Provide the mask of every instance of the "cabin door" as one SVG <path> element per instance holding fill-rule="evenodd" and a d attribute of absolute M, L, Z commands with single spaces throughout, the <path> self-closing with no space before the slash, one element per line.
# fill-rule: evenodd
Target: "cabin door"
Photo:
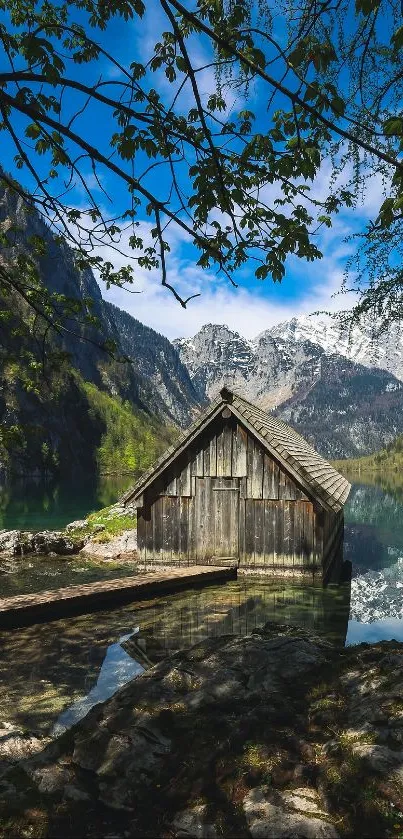
<path fill-rule="evenodd" d="M 196 478 L 196 548 L 197 562 L 201 564 L 216 560 L 239 560 L 239 509 L 240 479 L 234 478 Z"/>

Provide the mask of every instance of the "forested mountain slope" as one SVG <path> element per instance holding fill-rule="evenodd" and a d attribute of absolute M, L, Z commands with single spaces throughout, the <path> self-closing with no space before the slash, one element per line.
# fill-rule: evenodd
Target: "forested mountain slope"
<path fill-rule="evenodd" d="M 147 372 L 149 356 L 143 336 L 135 335 L 130 341 L 134 363 L 121 362 L 128 340 L 120 341 L 120 311 L 104 302 L 91 270 L 77 271 L 72 252 L 63 242 L 56 240 L 35 210 L 29 211 L 16 192 L 3 188 L 0 192 L 0 232 L 6 236 L 6 245 L 1 248 L 0 259 L 5 266 L 13 265 L 19 253 L 29 252 L 35 236 L 45 244 L 44 252 L 37 261 L 41 279 L 48 291 L 80 302 L 96 319 L 94 325 L 84 322 L 77 328 L 77 320 L 67 318 L 61 335 L 47 334 L 46 360 L 44 356 L 43 328 L 25 298 L 12 290 L 4 290 L 0 297 L 0 468 L 22 473 L 106 469 L 110 471 L 146 468 L 172 438 L 172 426 L 190 421 L 198 402 L 187 373 L 183 368 L 184 392 L 176 385 L 171 395 L 166 378 L 166 392 L 161 395 L 158 384 Z M 157 355 L 159 343 L 167 344 L 165 339 L 148 329 L 148 344 L 154 343 L 154 351 Z M 116 343 L 115 359 L 101 347 L 105 339 Z M 125 320 L 127 338 L 131 321 L 137 326 L 138 322 L 126 315 Z M 176 359 L 179 380 L 182 366 L 174 349 L 170 351 Z M 189 391 L 189 405 L 186 404 L 186 387 Z M 83 340 L 72 334 L 78 330 Z M 144 349 L 145 362 L 140 358 Z"/>

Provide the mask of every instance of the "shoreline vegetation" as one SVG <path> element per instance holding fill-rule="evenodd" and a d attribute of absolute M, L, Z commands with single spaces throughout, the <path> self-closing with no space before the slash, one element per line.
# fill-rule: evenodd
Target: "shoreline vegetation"
<path fill-rule="evenodd" d="M 58 529 L 0 529 L 0 556 L 53 555 L 78 555 L 81 551 L 88 557 L 92 556 L 98 560 L 123 559 L 126 554 L 137 554 L 137 518 L 135 509 L 123 507 L 119 497 L 114 503 L 88 513 L 84 518 L 75 520 Z M 370 483 L 391 491 L 399 489 L 403 464 L 403 434 L 383 450 L 372 455 L 356 459 L 332 461 L 332 465 L 353 482 Z M 123 474 L 132 474 L 134 482 L 139 474 L 127 471 Z M 108 474 L 123 475 L 117 470 Z"/>
<path fill-rule="evenodd" d="M 29 553 L 44 555 L 54 552 L 61 554 L 78 555 L 81 550 L 89 556 L 92 548 L 97 558 L 122 558 L 126 550 L 132 554 L 137 549 L 137 518 L 135 509 L 124 507 L 119 499 L 110 505 L 88 513 L 84 518 L 70 522 L 63 527 L 56 530 L 0 530 L 0 555 L 25 555 Z M 398 489 L 400 484 L 400 470 L 397 464 L 392 468 L 388 465 L 392 459 L 398 456 L 403 463 L 403 436 L 397 452 L 391 447 L 373 455 L 358 459 L 332 461 L 332 465 L 353 482 L 357 478 L 367 483 L 378 484 L 387 490 Z M 123 473 L 116 472 L 112 474 L 118 475 Z M 134 475 L 133 482 L 138 477 Z"/>
<path fill-rule="evenodd" d="M 364 473 L 375 474 L 379 473 L 382 474 L 386 471 L 394 472 L 403 471 L 403 435 L 400 435 L 383 449 L 370 455 L 359 458 L 332 460 L 332 465 L 343 474 L 354 472 L 360 475 Z"/>

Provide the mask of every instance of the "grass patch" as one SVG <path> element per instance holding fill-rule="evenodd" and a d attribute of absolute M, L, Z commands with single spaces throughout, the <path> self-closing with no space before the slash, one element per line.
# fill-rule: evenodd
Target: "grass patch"
<path fill-rule="evenodd" d="M 125 514 L 119 513 L 114 513 L 114 505 L 92 513 L 87 516 L 87 526 L 76 530 L 70 530 L 68 536 L 73 540 L 78 540 L 90 536 L 95 542 L 105 543 L 109 542 L 113 537 L 121 535 L 124 531 L 135 529 L 137 522 L 137 518 L 136 514 L 129 511 Z M 99 526 L 103 527 L 97 532 Z"/>
<path fill-rule="evenodd" d="M 274 766 L 281 762 L 281 756 L 277 756 L 269 755 L 267 748 L 261 744 L 255 744 L 247 743 L 240 763 L 247 769 L 257 770 L 263 772 L 269 771 L 274 768 Z"/>
<path fill-rule="evenodd" d="M 107 514 L 102 510 L 98 513 L 91 514 L 88 518 L 90 528 L 94 528 L 97 525 L 103 525 L 105 529 L 98 534 L 100 536 L 105 533 L 112 537 L 119 535 L 125 531 L 136 528 L 137 518 L 135 514 L 129 514 L 113 516 Z"/>
<path fill-rule="evenodd" d="M 345 753 L 349 753 L 354 745 L 359 743 L 368 744 L 375 744 L 377 741 L 376 736 L 374 732 L 361 732 L 339 731 L 338 737 L 341 747 Z"/>
<path fill-rule="evenodd" d="M 310 709 L 315 712 L 320 711 L 325 711 L 330 710 L 334 711 L 341 710 L 346 706 L 346 701 L 344 697 L 339 697 L 333 695 L 329 696 L 325 696 L 320 698 L 313 703 Z"/>
<path fill-rule="evenodd" d="M 316 685 L 315 685 L 308 691 L 307 696 L 307 701 L 311 700 L 313 701 L 318 700 L 332 692 L 333 686 L 328 683 L 322 682 Z"/>

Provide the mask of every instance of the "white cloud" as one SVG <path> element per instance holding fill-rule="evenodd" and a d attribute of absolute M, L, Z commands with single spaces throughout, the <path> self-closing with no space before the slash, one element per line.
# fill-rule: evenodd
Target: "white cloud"
<path fill-rule="evenodd" d="M 265 296 L 243 288 L 234 290 L 220 287 L 207 290 L 202 297 L 190 302 L 184 311 L 168 292 L 151 280 L 141 295 L 131 296 L 122 290 L 116 289 L 105 292 L 104 296 L 143 322 L 170 338 L 193 336 L 205 323 L 226 324 L 229 328 L 248 338 L 254 337 L 264 330 L 280 322 L 302 314 L 308 314 L 316 310 L 325 309 L 331 311 L 341 308 L 341 299 L 337 306 L 331 296 L 332 287 L 314 287 L 310 293 L 298 300 L 281 303 L 270 299 L 270 294 Z"/>
<path fill-rule="evenodd" d="M 192 335 L 208 322 L 223 323 L 250 339 L 278 322 L 318 310 L 338 311 L 353 304 L 353 295 L 337 295 L 341 287 L 345 261 L 357 247 L 354 241 L 345 241 L 346 237 L 365 223 L 366 211 L 358 209 L 352 211 L 347 210 L 335 217 L 332 229 L 321 228 L 317 242 L 324 255 L 323 259 L 310 263 L 295 257 L 288 258 L 286 276 L 281 287 L 274 287 L 269 279 L 258 286 L 247 279 L 252 270 L 248 265 L 242 272 L 243 284 L 237 289 L 211 271 L 204 271 L 196 265 L 196 249 L 192 260 L 187 234 L 171 222 L 164 237 L 170 243 L 171 251 L 167 256 L 168 280 L 184 298 L 196 293 L 202 296 L 190 301 L 184 310 L 168 290 L 162 287 L 159 271 L 148 272 L 133 262 L 136 281 L 131 290 L 141 292 L 134 294 L 112 287 L 109 291 L 101 284 L 103 296 L 169 338 Z M 117 269 L 128 262 L 128 258 L 106 246 L 98 250 L 103 259 L 111 261 Z M 325 164 L 321 171 L 319 181 L 315 186 L 318 194 L 327 192 L 329 169 Z M 135 231 L 148 243 L 153 222 L 143 221 Z M 123 234 L 120 246 L 124 253 L 135 255 L 127 245 L 131 229 Z M 379 201 L 380 185 L 377 181 L 375 191 Z"/>
<path fill-rule="evenodd" d="M 101 284 L 104 297 L 169 338 L 194 335 L 206 322 L 226 323 L 230 328 L 249 338 L 255 337 L 260 332 L 281 321 L 317 310 L 337 311 L 353 303 L 353 295 L 332 297 L 341 287 L 342 277 L 341 258 L 346 255 L 346 248 L 341 241 L 341 235 L 346 232 L 341 222 L 337 230 L 325 232 L 325 256 L 322 260 L 308 264 L 296 258 L 289 261 L 289 270 L 283 283 L 284 293 L 284 303 L 280 299 L 278 291 L 268 280 L 259 289 L 248 287 L 247 283 L 236 289 L 212 272 L 203 270 L 187 257 L 183 255 L 182 246 L 185 235 L 178 229 L 168 229 L 167 236 L 171 246 L 171 251 L 167 258 L 169 281 L 184 298 L 198 292 L 201 296 L 189 302 L 184 310 L 168 290 L 162 287 L 158 271 L 149 272 L 141 268 L 135 267 L 136 282 L 131 289 L 142 293 L 131 294 L 122 289 L 112 288 L 108 290 Z M 152 224 L 144 222 L 137 230 L 147 241 Z M 295 290 L 295 282 L 299 283 L 294 300 L 286 299 L 291 281 Z M 117 268 L 127 260 L 114 253 L 111 259 Z M 105 247 L 102 252 L 103 259 L 109 258 Z"/>

